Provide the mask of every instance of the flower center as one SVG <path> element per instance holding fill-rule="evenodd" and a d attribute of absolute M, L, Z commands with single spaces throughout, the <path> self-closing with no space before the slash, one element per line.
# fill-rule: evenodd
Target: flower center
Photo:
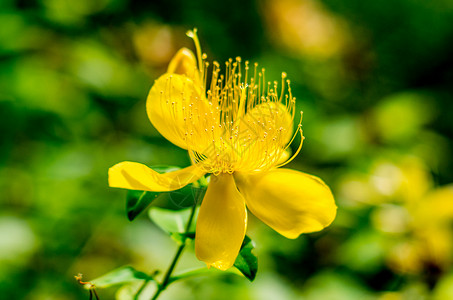
<path fill-rule="evenodd" d="M 209 79 L 209 90 L 206 86 L 201 89 L 206 91 L 206 100 L 209 104 L 210 112 L 201 117 L 205 126 L 200 130 L 205 132 L 204 138 L 198 138 L 188 142 L 191 156 L 195 163 L 201 163 L 208 172 L 216 174 L 223 173 L 232 173 L 237 170 L 248 172 L 258 170 L 269 169 L 278 163 L 292 137 L 292 129 L 295 112 L 295 98 L 291 95 L 290 81 L 286 79 L 286 74 L 282 73 L 280 91 L 277 82 L 265 82 L 265 69 L 257 70 L 258 64 L 254 64 L 253 76 L 250 76 L 250 69 L 248 60 L 243 67 L 238 56 L 235 61 L 231 59 L 225 63 L 225 75 L 220 73 L 220 67 L 217 61 L 213 63 L 212 73 Z M 206 76 L 208 68 L 208 63 L 204 62 L 205 67 L 202 73 L 203 82 L 208 82 Z M 206 149 L 200 149 L 199 145 L 204 145 Z"/>
<path fill-rule="evenodd" d="M 176 123 L 183 121 L 182 138 L 185 142 L 192 161 L 202 167 L 207 172 L 215 174 L 226 173 L 232 174 L 234 171 L 249 172 L 269 169 L 279 164 L 284 153 L 298 132 L 302 134 L 300 122 L 297 131 L 293 134 L 293 122 L 295 114 L 295 99 L 292 95 L 290 82 L 286 77 L 286 73 L 281 74 L 281 88 L 277 82 L 266 82 L 265 69 L 258 70 L 257 62 L 251 72 L 248 60 L 243 65 L 240 57 L 228 60 L 225 64 L 225 72 L 221 73 L 219 62 L 213 61 L 211 75 L 208 77 L 209 64 L 206 60 L 207 56 L 201 52 L 196 32 L 189 32 L 189 36 L 195 40 L 199 62 L 199 72 L 192 72 L 200 77 L 180 79 L 179 80 L 169 78 L 167 84 L 168 92 L 162 92 L 167 104 L 172 111 Z M 298 151 L 302 146 L 303 136 Z M 177 90 L 179 94 L 172 91 Z M 175 88 L 177 84 L 181 86 Z"/>

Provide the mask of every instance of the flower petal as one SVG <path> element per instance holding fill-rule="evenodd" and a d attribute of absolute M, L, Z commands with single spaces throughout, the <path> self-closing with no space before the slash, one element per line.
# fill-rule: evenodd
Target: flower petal
<path fill-rule="evenodd" d="M 173 74 L 177 74 L 186 75 L 196 83 L 200 83 L 199 72 L 197 68 L 197 62 L 195 56 L 192 51 L 187 48 L 183 47 L 177 52 L 170 62 L 167 71 L 167 73 Z"/>
<path fill-rule="evenodd" d="M 300 234 L 318 231 L 331 224 L 336 215 L 336 207 L 333 196 L 328 186 L 320 179 L 314 176 L 293 170 L 289 169 L 274 169 L 267 172 L 261 172 L 253 174 L 235 174 L 236 183 L 241 193 L 245 197 L 248 209 L 265 223 L 284 236 L 288 238 L 297 238 Z"/>
<path fill-rule="evenodd" d="M 246 232 L 247 216 L 244 199 L 237 189 L 232 175 L 222 174 L 218 176 L 211 175 L 211 180 L 199 212 L 196 230 L 195 243 L 195 249 L 198 259 L 205 262 L 208 266 L 213 266 L 224 271 L 233 265 L 238 254 Z"/>
<path fill-rule="evenodd" d="M 282 164 L 286 162 L 287 160 L 291 158 L 291 152 L 289 147 L 288 149 L 287 149 L 282 153 L 277 161 L 277 164 Z"/>
<path fill-rule="evenodd" d="M 257 137 L 258 135 L 260 138 L 265 131 L 269 135 L 279 137 L 278 143 L 283 146 L 289 142 L 292 136 L 293 122 L 293 118 L 291 113 L 286 106 L 279 102 L 264 102 L 254 107 L 246 113 L 240 124 L 240 132 L 246 137 L 246 132 L 251 135 Z"/>
<path fill-rule="evenodd" d="M 241 159 L 236 169 L 245 172 L 250 172 L 256 170 L 268 169 L 279 164 L 282 160 L 286 160 L 284 153 L 286 147 L 292 136 L 293 122 L 293 118 L 291 112 L 287 110 L 286 106 L 278 102 L 264 102 L 250 109 L 238 122 L 239 126 L 238 134 L 239 142 L 238 155 Z"/>
<path fill-rule="evenodd" d="M 181 188 L 197 180 L 206 173 L 197 166 L 195 165 L 176 171 L 161 174 L 142 164 L 134 162 L 125 161 L 115 165 L 109 169 L 109 186 L 114 187 L 135 190 L 162 192 L 176 190 Z"/>
<path fill-rule="evenodd" d="M 210 111 L 209 105 L 202 94 L 201 87 L 197 85 L 185 75 L 172 74 L 166 73 L 156 80 L 149 93 L 146 106 L 149 119 L 155 128 L 168 140 L 174 144 L 184 149 L 187 149 L 187 136 L 191 131 L 196 132 L 202 130 L 199 126 L 200 121 L 199 117 Z"/>

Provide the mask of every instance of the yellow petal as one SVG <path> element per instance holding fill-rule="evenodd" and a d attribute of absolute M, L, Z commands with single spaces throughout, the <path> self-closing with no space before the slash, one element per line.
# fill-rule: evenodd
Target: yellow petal
<path fill-rule="evenodd" d="M 125 161 L 115 165 L 109 169 L 109 186 L 111 187 L 148 191 L 162 192 L 176 190 L 181 188 L 199 179 L 205 172 L 201 170 L 198 166 L 194 165 L 177 171 L 161 174 L 142 164 L 134 162 Z"/>
<path fill-rule="evenodd" d="M 286 106 L 279 102 L 264 102 L 254 107 L 246 113 L 240 124 L 240 133 L 246 135 L 245 132 L 253 136 L 257 136 L 261 137 L 265 131 L 268 135 L 274 135 L 279 137 L 278 141 L 280 145 L 286 145 L 290 140 L 292 136 L 293 122 L 293 118 L 291 113 Z"/>
<path fill-rule="evenodd" d="M 197 85 L 185 75 L 171 74 L 166 73 L 156 80 L 148 95 L 146 107 L 148 116 L 154 127 L 168 140 L 174 144 L 182 148 L 187 149 L 187 139 L 191 132 L 197 132 L 201 130 L 200 124 L 201 116 L 210 111 L 209 106 L 201 92 L 201 87 Z"/>
<path fill-rule="evenodd" d="M 200 83 L 199 72 L 197 68 L 197 62 L 195 56 L 192 51 L 186 48 L 181 48 L 175 55 L 170 62 L 166 73 L 185 75 L 191 79 L 196 83 Z"/>
<path fill-rule="evenodd" d="M 246 231 L 247 216 L 244 199 L 237 189 L 232 175 L 222 174 L 218 176 L 211 175 L 211 182 L 210 182 L 199 212 L 196 229 L 195 246 L 196 255 L 199 260 L 203 261 L 209 266 L 213 266 L 224 271 L 233 265 L 238 254 Z"/>
<path fill-rule="evenodd" d="M 286 162 L 287 160 L 291 158 L 291 152 L 289 147 L 288 149 L 287 149 L 282 153 L 277 161 L 277 164 L 282 164 Z"/>
<path fill-rule="evenodd" d="M 304 173 L 289 169 L 274 169 L 267 172 L 260 172 L 252 174 L 235 174 L 236 183 L 241 193 L 245 197 L 248 209 L 256 216 L 269 226 L 287 238 L 297 238 L 300 234 L 318 231 L 331 224 L 336 215 L 336 207 L 333 196 L 329 188 L 321 179 Z"/>
<path fill-rule="evenodd" d="M 239 128 L 238 135 L 240 147 L 238 149 L 237 153 L 240 158 L 240 163 L 236 169 L 244 172 L 248 172 L 260 169 L 268 169 L 278 164 L 286 158 L 284 153 L 285 149 L 292 136 L 293 122 L 293 118 L 291 114 L 284 105 L 278 102 L 265 102 L 254 107 L 247 112 L 244 117 L 239 120 Z"/>

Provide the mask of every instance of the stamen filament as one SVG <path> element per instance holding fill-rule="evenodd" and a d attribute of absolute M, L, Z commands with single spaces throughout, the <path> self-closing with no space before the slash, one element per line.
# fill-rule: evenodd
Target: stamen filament
<path fill-rule="evenodd" d="M 221 74 L 219 62 L 213 61 L 210 81 L 207 77 L 209 63 L 205 61 L 207 57 L 202 52 L 195 28 L 186 34 L 194 40 L 198 59 L 199 71 L 202 77 L 198 81 L 188 78 L 182 82 L 179 88 L 173 86 L 172 76 L 169 76 L 164 89 L 161 93 L 165 104 L 176 124 L 181 124 L 176 121 L 183 118 L 183 131 L 178 131 L 175 125 L 171 130 L 176 136 L 180 136 L 185 141 L 192 163 L 197 164 L 207 172 L 215 174 L 226 173 L 231 174 L 236 171 L 247 172 L 269 169 L 275 167 L 284 152 L 294 140 L 298 133 L 302 135 L 302 140 L 297 151 L 285 164 L 292 160 L 301 149 L 303 138 L 300 122 L 298 129 L 290 139 L 290 133 L 295 113 L 295 99 L 292 95 L 290 83 L 285 72 L 281 76 L 281 90 L 279 90 L 277 81 L 265 82 L 265 68 L 258 69 L 258 64 L 254 63 L 254 74 L 249 74 L 249 62 L 245 61 L 244 67 L 239 56 L 234 60 L 230 58 L 225 64 L 225 72 Z M 192 82 L 197 87 L 190 87 Z"/>

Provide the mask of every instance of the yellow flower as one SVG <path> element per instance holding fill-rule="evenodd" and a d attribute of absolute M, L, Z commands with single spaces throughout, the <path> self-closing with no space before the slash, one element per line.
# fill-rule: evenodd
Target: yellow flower
<path fill-rule="evenodd" d="M 197 57 L 188 49 L 182 48 L 170 62 L 167 73 L 156 80 L 150 91 L 147 101 L 147 111 L 150 121 L 163 136 L 177 146 L 188 150 L 193 165 L 181 170 L 164 174 L 159 174 L 146 166 L 135 162 L 122 162 L 109 169 L 109 185 L 113 187 L 149 191 L 169 191 L 178 189 L 197 180 L 207 173 L 212 173 L 209 185 L 201 205 L 196 228 L 195 249 L 197 257 L 208 265 L 225 271 L 234 264 L 246 232 L 247 220 L 247 208 L 265 223 L 287 238 L 296 238 L 302 233 L 319 231 L 330 224 L 336 216 L 336 206 L 330 189 L 319 178 L 290 169 L 276 169 L 294 158 L 302 147 L 302 141 L 295 155 L 290 158 L 287 149 L 298 132 L 302 135 L 300 123 L 296 134 L 291 133 L 295 112 L 295 101 L 285 74 L 282 74 L 282 87 L 279 92 L 277 82 L 266 84 L 264 68 L 258 72 L 256 63 L 252 73 L 247 61 L 243 67 L 240 57 L 227 62 L 225 75 L 220 74 L 220 67 L 217 61 L 213 63 L 212 77 L 208 78 L 206 57 L 201 52 L 195 30 L 187 33 L 196 43 Z"/>

